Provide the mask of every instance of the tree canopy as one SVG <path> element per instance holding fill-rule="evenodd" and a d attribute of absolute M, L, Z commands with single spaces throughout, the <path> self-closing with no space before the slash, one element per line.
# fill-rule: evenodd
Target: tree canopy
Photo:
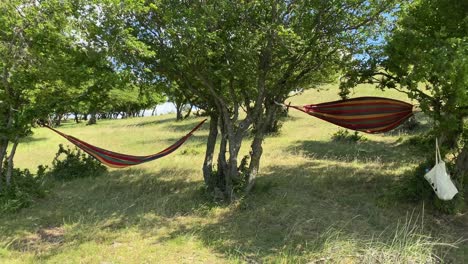
<path fill-rule="evenodd" d="M 177 87 L 187 96 L 200 103 L 199 107 L 205 109 L 211 116 L 212 124 L 209 135 L 204 171 L 205 180 L 209 187 L 221 190 L 228 198 L 232 197 L 234 184 L 244 183 L 249 190 L 258 170 L 262 150 L 261 146 L 269 123 L 276 119 L 277 108 L 275 101 L 283 101 L 293 90 L 312 88 L 318 85 L 336 80 L 340 72 L 352 59 L 354 54 L 362 52 L 366 46 L 367 39 L 378 29 L 385 18 L 382 14 L 394 8 L 392 1 L 272 1 L 211 1 L 195 2 L 162 0 L 152 3 L 141 2 L 137 9 L 134 1 L 128 1 L 132 9 L 126 17 L 126 26 L 143 47 L 141 56 L 124 56 L 122 62 L 147 74 L 141 75 L 153 80 L 162 79 L 177 82 Z M 238 155 L 243 139 L 252 128 L 254 137 L 251 144 L 250 163 L 246 159 L 238 162 Z M 220 151 L 218 156 L 216 173 L 212 172 L 213 153 L 218 132 L 218 122 L 221 135 Z"/>

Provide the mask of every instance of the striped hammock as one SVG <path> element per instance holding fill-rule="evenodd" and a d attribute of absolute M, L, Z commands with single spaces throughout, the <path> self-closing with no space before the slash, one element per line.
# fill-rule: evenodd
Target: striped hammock
<path fill-rule="evenodd" d="M 161 151 L 155 154 L 144 156 L 136 156 L 130 155 L 114 152 L 94 146 L 81 140 L 69 135 L 63 133 L 46 125 L 45 126 L 63 137 L 84 151 L 98 160 L 105 165 L 110 167 L 117 168 L 122 168 L 136 165 L 155 160 L 163 157 L 171 153 L 177 149 L 198 129 L 199 129 L 206 120 L 206 119 L 201 122 L 195 127 L 186 135 L 180 139 L 172 145 Z"/>
<path fill-rule="evenodd" d="M 395 128 L 405 121 L 413 115 L 412 109 L 412 105 L 398 100 L 376 97 L 361 97 L 356 98 L 302 106 L 288 106 L 339 126 L 358 131 L 369 133 L 381 133 L 389 131 Z"/>

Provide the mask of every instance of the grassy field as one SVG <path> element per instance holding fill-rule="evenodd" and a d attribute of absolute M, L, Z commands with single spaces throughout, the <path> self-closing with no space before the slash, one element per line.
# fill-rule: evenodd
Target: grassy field
<path fill-rule="evenodd" d="M 55 182 L 49 195 L 32 206 L 17 213 L 0 216 L 0 263 L 395 263 L 468 262 L 468 245 L 462 240 L 468 237 L 468 218 L 464 215 L 444 216 L 424 208 L 423 204 L 391 202 L 391 194 L 399 179 L 420 162 L 421 151 L 403 141 L 408 135 L 396 133 L 389 135 L 364 135 L 368 140 L 358 144 L 332 142 L 331 135 L 339 129 L 330 124 L 292 109 L 279 134 L 266 139 L 258 184 L 250 196 L 231 205 L 216 203 L 204 194 L 201 170 L 208 125 L 204 126 L 183 146 L 170 156 L 132 168 L 109 171 L 106 175 L 61 183 Z M 148 154 L 161 150 L 182 136 L 201 119 L 197 117 L 175 123 L 173 115 L 121 120 L 101 121 L 95 126 L 67 123 L 60 130 L 102 147 L 133 154 Z M 16 166 L 34 170 L 39 164 L 50 164 L 60 143 L 67 143 L 63 138 L 43 128 L 39 128 L 18 147 Z M 315 103 L 338 99 L 336 87 L 328 86 L 319 91 L 310 91 L 291 99 L 293 104 Z M 390 92 L 382 93 L 368 86 L 362 86 L 355 95 L 376 95 L 404 99 L 402 95 Z M 244 144 L 242 152 L 248 153 L 248 144 Z"/>

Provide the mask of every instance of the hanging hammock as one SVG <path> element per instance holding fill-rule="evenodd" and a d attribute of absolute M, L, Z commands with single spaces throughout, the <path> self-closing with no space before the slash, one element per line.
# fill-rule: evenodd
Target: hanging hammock
<path fill-rule="evenodd" d="M 201 122 L 195 127 L 186 135 L 180 139 L 172 145 L 161 151 L 155 154 L 144 156 L 136 156 L 118 153 L 114 152 L 94 146 L 81 140 L 69 135 L 63 133 L 44 124 L 44 126 L 50 129 L 65 138 L 76 146 L 95 158 L 105 165 L 115 168 L 122 168 L 126 167 L 140 164 L 158 159 L 163 157 L 171 153 L 180 147 L 196 130 L 200 128 L 207 119 L 206 119 Z"/>
<path fill-rule="evenodd" d="M 413 115 L 412 105 L 398 100 L 376 97 L 361 97 L 356 98 L 302 106 L 288 106 L 313 116 L 345 128 L 368 133 L 381 133 L 389 131 L 395 128 L 405 121 Z"/>

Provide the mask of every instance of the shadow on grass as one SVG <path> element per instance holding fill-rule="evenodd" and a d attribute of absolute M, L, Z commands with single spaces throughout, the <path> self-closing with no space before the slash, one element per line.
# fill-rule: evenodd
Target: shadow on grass
<path fill-rule="evenodd" d="M 134 144 L 151 144 L 149 145 L 160 144 L 161 142 L 165 142 L 163 143 L 168 146 L 175 143 L 182 138 L 182 136 L 180 137 L 169 137 L 171 138 L 166 137 L 163 139 L 157 138 L 153 138 L 151 139 L 147 138 L 143 140 L 136 141 Z M 206 144 L 206 140 L 207 136 L 203 135 L 199 135 L 193 134 L 192 135 L 186 142 L 186 143 L 191 142 L 192 145 L 200 146 Z"/>
<path fill-rule="evenodd" d="M 21 251 L 39 251 L 41 259 L 47 259 L 59 253 L 64 247 L 77 246 L 88 241 L 110 240 L 109 233 L 100 235 L 100 230 L 114 230 L 135 227 L 145 229 L 160 228 L 171 224 L 170 218 L 190 214 L 196 207 L 207 203 L 202 191 L 203 183 L 187 181 L 185 175 L 193 173 L 193 169 L 163 169 L 155 173 L 150 173 L 135 168 L 110 172 L 106 175 L 94 178 L 85 178 L 64 182 L 53 182 L 53 192 L 46 198 L 35 203 L 32 207 L 13 214 L 0 216 L 1 225 L 0 227 L 1 241 L 8 237 L 12 238 L 5 246 L 11 249 Z M 49 243 L 48 238 L 42 239 L 40 235 L 56 229 L 65 230 L 65 237 L 53 239 L 62 243 Z M 33 234 L 25 237 L 20 234 Z M 45 253 L 41 247 L 48 248 Z"/>
<path fill-rule="evenodd" d="M 204 118 L 190 118 L 180 121 L 176 121 L 173 117 L 152 121 L 146 121 L 131 125 L 127 125 L 130 126 L 140 127 L 158 125 L 158 129 L 164 129 L 177 132 L 188 132 L 194 128 L 197 124 L 201 122 Z M 209 120 L 207 120 L 203 126 L 196 131 L 209 130 Z"/>
<path fill-rule="evenodd" d="M 189 228 L 183 227 L 157 242 L 164 242 L 188 234 L 192 234 L 206 245 L 231 258 L 257 263 L 274 261 L 286 256 L 288 261 L 306 262 L 311 254 L 321 254 L 331 243 L 343 241 L 362 241 L 374 239 L 376 243 L 391 243 L 391 234 L 377 235 L 397 225 L 397 219 L 404 218 L 406 211 L 394 211 L 379 207 L 376 201 L 380 194 L 386 191 L 395 179 L 390 175 L 344 166 L 323 167 L 322 163 L 308 162 L 295 166 L 274 166 L 266 169 L 270 172 L 259 178 L 252 195 L 231 206 L 230 210 L 223 215 L 214 223 Z"/>
<path fill-rule="evenodd" d="M 409 146 L 406 144 L 401 144 L 395 143 L 391 144 L 382 142 L 371 141 L 371 140 L 355 143 L 339 141 L 332 141 L 328 142 L 322 141 L 304 140 L 306 141 L 298 141 L 293 145 L 288 148 L 288 151 L 293 153 L 302 152 L 308 156 L 319 159 L 338 161 L 360 161 L 364 163 L 370 160 L 377 160 L 383 164 L 400 163 L 416 163 L 421 161 L 421 150 L 415 147 Z"/>
<path fill-rule="evenodd" d="M 38 142 L 48 140 L 48 138 L 44 137 L 37 137 L 33 136 L 29 136 L 24 138 L 23 138 L 19 140 L 19 143 L 27 143 Z"/>
<path fill-rule="evenodd" d="M 313 254 L 321 255 L 331 245 L 338 245 L 340 241 L 361 241 L 372 238 L 376 243 L 391 244 L 391 235 L 382 235 L 385 230 L 392 230 L 411 208 L 400 207 L 393 209 L 379 207 L 376 201 L 381 193 L 385 193 L 395 180 L 393 176 L 381 171 L 370 171 L 364 167 L 354 167 L 350 164 L 330 165 L 315 160 L 284 166 L 273 166 L 262 169 L 266 172 L 258 181 L 251 195 L 228 207 L 215 203 L 204 193 L 202 181 L 187 181 L 187 174 L 198 173 L 197 169 L 168 168 L 152 173 L 137 169 L 113 171 L 108 175 L 96 178 L 88 178 L 57 184 L 54 194 L 34 207 L 9 216 L 0 216 L 0 233 L 9 237 L 30 232 L 38 235 L 47 250 L 26 246 L 29 242 L 20 239 L 9 244 L 9 248 L 20 251 L 31 250 L 41 252 L 37 257 L 46 261 L 67 248 L 76 247 L 89 241 L 111 244 L 117 239 L 119 230 L 137 229 L 145 239 L 155 237 L 155 243 L 165 243 L 181 237 L 192 236 L 226 258 L 260 262 L 275 262 L 282 258 L 295 262 L 305 262 Z M 330 157 L 327 151 L 331 149 L 335 155 L 345 152 L 345 147 L 333 143 L 307 142 L 300 146 L 311 154 Z M 179 222 L 178 218 L 204 218 L 205 222 L 191 221 L 189 225 Z M 63 228 L 63 237 L 42 236 L 41 234 L 58 233 L 57 228 Z M 387 145 L 367 143 L 377 149 L 388 149 Z M 163 229 L 170 230 L 165 236 L 156 234 Z M 221 208 L 222 214 L 214 214 L 212 208 Z M 63 241 L 54 244 L 47 241 Z M 397 151 L 390 153 L 397 155 Z"/>
<path fill-rule="evenodd" d="M 174 116 L 168 116 L 163 119 L 154 120 L 150 121 L 146 121 L 135 123 L 137 124 L 128 125 L 126 126 L 137 127 L 141 127 L 157 125 L 169 123 L 172 123 L 176 121 Z"/>

